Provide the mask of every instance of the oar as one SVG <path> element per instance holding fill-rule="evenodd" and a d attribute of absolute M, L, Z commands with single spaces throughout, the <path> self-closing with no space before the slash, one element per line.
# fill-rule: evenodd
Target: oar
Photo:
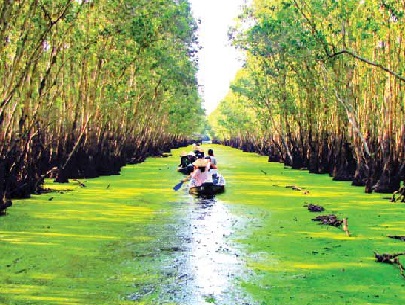
<path fill-rule="evenodd" d="M 185 181 L 183 180 L 177 184 L 173 187 L 173 190 L 178 191 L 181 187 Z"/>

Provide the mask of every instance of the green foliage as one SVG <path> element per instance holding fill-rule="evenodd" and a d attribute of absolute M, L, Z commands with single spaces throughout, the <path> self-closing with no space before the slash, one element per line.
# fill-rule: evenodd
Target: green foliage
<path fill-rule="evenodd" d="M 305 0 L 275 1 L 257 0 L 240 16 L 239 25 L 230 30 L 229 35 L 236 47 L 246 52 L 246 62 L 241 76 L 237 76 L 231 88 L 235 94 L 218 109 L 217 115 L 223 123 L 223 134 L 231 135 L 234 125 L 225 122 L 239 122 L 238 113 L 228 110 L 230 104 L 237 103 L 242 95 L 248 108 L 253 109 L 268 132 L 258 131 L 251 139 L 257 139 L 270 134 L 273 141 L 295 142 L 300 141 L 314 130 L 319 134 L 347 133 L 343 136 L 356 145 L 357 159 L 361 159 L 362 144 L 359 140 L 363 134 L 369 134 L 369 139 L 381 138 L 382 134 L 403 134 L 400 122 L 405 117 L 396 109 L 402 109 L 403 102 L 399 96 L 404 79 L 403 70 L 404 28 L 402 23 L 403 9 L 398 1 L 369 1 L 347 0 L 343 1 Z M 398 155 L 402 150 L 401 141 L 398 137 L 395 143 Z M 382 114 L 390 116 L 389 123 L 384 123 L 381 119 Z M 239 133 L 251 133 L 250 126 Z M 316 137 L 312 137 L 306 141 L 313 141 Z M 303 152 L 309 148 L 303 147 Z"/>
<path fill-rule="evenodd" d="M 215 111 L 211 113 L 208 119 L 212 129 L 213 138 L 217 138 L 222 140 L 234 137 L 245 137 L 255 132 L 260 126 L 259 122 L 257 122 L 256 115 L 251 107 L 247 102 L 244 96 L 240 93 L 236 94 L 229 92 L 228 94 Z"/>
<path fill-rule="evenodd" d="M 195 53 L 196 47 L 196 24 L 192 17 L 188 1 L 155 0 L 91 1 L 61 1 L 27 1 L 10 4 L 9 11 L 5 10 L 6 24 L 4 40 L 9 41 L 1 54 L 2 96 L 11 96 L 8 108 L 0 108 L 1 113 L 13 111 L 15 105 L 25 109 L 38 104 L 37 113 L 27 111 L 30 120 L 35 120 L 34 116 L 41 118 L 49 130 L 60 130 L 60 125 L 77 127 L 76 132 L 81 130 L 79 122 L 84 123 L 90 117 L 89 130 L 110 130 L 124 137 L 129 129 L 132 137 L 145 131 L 141 122 L 148 122 L 147 128 L 151 137 L 177 134 L 183 136 L 193 133 L 204 115 L 197 90 Z M 61 119 L 47 122 L 46 117 L 60 117 Z M 9 123 L 16 125 L 19 118 Z M 183 116 L 175 113 L 180 109 Z"/>

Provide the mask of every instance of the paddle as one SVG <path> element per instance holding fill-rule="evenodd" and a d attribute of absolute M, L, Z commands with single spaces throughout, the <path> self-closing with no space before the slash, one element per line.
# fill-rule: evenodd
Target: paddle
<path fill-rule="evenodd" d="M 173 187 L 173 190 L 178 191 L 181 187 L 185 181 L 182 180 L 182 181 L 177 184 Z"/>

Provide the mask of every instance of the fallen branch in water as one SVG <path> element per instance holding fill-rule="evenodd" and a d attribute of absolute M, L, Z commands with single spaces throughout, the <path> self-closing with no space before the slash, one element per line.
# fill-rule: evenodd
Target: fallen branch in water
<path fill-rule="evenodd" d="M 301 191 L 302 189 L 303 188 L 293 185 L 287 185 L 286 188 L 291 188 L 292 190 Z"/>
<path fill-rule="evenodd" d="M 76 179 L 72 179 L 72 180 L 77 182 L 81 187 L 86 187 L 86 185 L 78 180 Z"/>
<path fill-rule="evenodd" d="M 401 276 L 405 278 L 404 269 L 405 269 L 403 265 L 400 262 L 398 256 L 405 255 L 405 252 L 398 253 L 394 254 L 389 254 L 383 253 L 385 254 L 379 254 L 375 252 L 374 251 L 374 255 L 376 259 L 376 262 L 386 263 L 388 264 L 395 265 L 393 264 L 397 265 L 400 270 L 400 272 Z"/>
<path fill-rule="evenodd" d="M 343 221 L 344 220 L 339 220 L 336 215 L 332 214 L 328 215 L 324 215 L 318 216 L 312 219 L 314 221 L 319 221 L 320 223 L 321 224 L 333 226 L 338 227 L 342 225 Z"/>
<path fill-rule="evenodd" d="M 398 253 L 394 254 L 388 254 L 386 253 L 380 254 L 376 252 L 374 252 L 375 257 L 377 262 L 381 262 L 385 263 L 394 264 L 398 261 L 398 258 L 397 257 L 401 255 L 405 255 L 405 252 Z"/>
<path fill-rule="evenodd" d="M 321 206 L 310 203 L 309 204 L 305 204 L 304 207 L 307 207 L 310 212 L 320 212 L 324 211 L 324 208 Z"/>
<path fill-rule="evenodd" d="M 387 236 L 390 238 L 394 239 L 398 239 L 402 241 L 405 241 L 405 236 Z"/>

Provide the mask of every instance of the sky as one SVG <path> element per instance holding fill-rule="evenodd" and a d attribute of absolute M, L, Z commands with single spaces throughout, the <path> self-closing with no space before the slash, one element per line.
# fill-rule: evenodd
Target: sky
<path fill-rule="evenodd" d="M 218 105 L 228 92 L 230 83 L 234 78 L 236 73 L 242 65 L 241 56 L 230 44 L 227 34 L 229 26 L 233 25 L 235 19 L 241 11 L 244 0 L 189 0 L 194 18 L 202 20 L 198 30 L 199 42 L 201 49 L 198 56 L 199 62 L 198 80 L 202 97 L 204 101 L 204 107 L 209 115 Z"/>

